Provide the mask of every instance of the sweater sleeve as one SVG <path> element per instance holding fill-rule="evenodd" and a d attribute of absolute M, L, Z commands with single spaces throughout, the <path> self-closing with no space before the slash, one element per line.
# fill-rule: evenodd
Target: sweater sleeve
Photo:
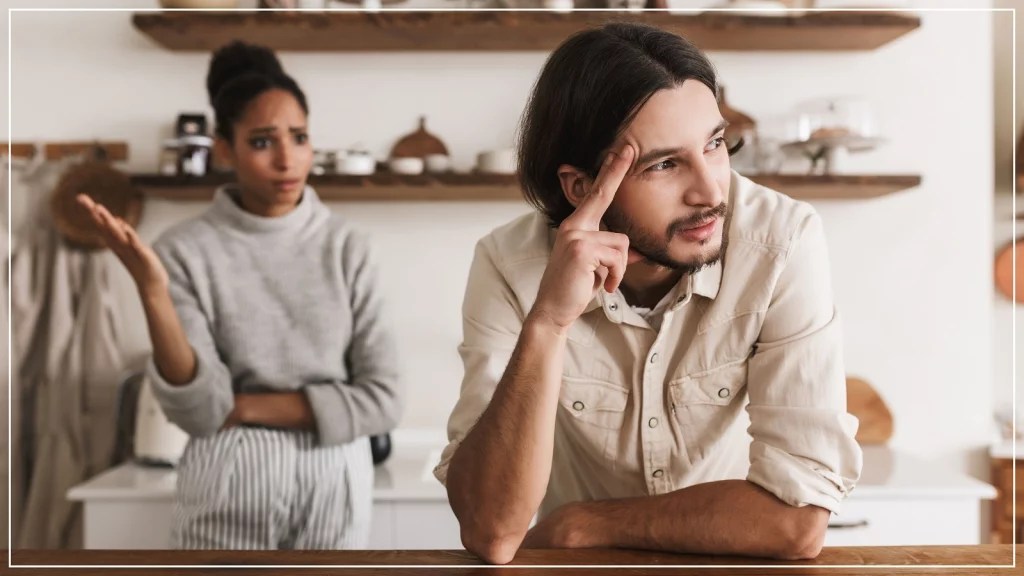
<path fill-rule="evenodd" d="M 154 395 L 168 419 L 192 437 L 212 436 L 220 429 L 234 406 L 234 397 L 229 370 L 221 360 L 211 332 L 209 319 L 204 312 L 194 284 L 180 254 L 171 246 L 158 242 L 154 248 L 169 273 L 169 292 L 183 329 L 196 357 L 196 373 L 192 381 L 184 385 L 176 386 L 166 381 L 158 370 L 152 357 L 148 360 L 147 373 Z"/>
<path fill-rule="evenodd" d="M 375 262 L 368 239 L 362 235 L 353 234 L 346 241 L 343 251 L 343 269 L 351 304 L 353 328 L 351 341 L 345 353 L 345 361 L 350 381 L 308 384 L 303 389 L 313 409 L 320 445 L 336 445 L 348 443 L 360 437 L 382 434 L 396 427 L 401 415 L 403 394 L 399 368 L 396 338 L 381 287 Z"/>

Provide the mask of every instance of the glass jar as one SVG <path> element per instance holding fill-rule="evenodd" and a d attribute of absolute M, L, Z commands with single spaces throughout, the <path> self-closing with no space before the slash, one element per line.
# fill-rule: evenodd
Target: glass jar
<path fill-rule="evenodd" d="M 194 135 L 192 136 L 184 136 L 179 139 L 178 174 L 188 176 L 205 176 L 209 166 L 209 162 L 212 150 L 213 140 L 206 136 Z"/>
<path fill-rule="evenodd" d="M 169 139 L 164 141 L 159 161 L 159 174 L 166 176 L 174 176 L 179 174 L 179 148 L 180 144 L 178 139 Z"/>

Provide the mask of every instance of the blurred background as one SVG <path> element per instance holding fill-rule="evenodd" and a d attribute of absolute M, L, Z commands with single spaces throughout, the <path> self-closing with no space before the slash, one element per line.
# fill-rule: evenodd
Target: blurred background
<path fill-rule="evenodd" d="M 68 238 L 82 231 L 74 216 L 51 201 L 72 173 L 100 153 L 138 194 L 123 200 L 145 240 L 205 209 L 217 183 L 229 179 L 206 154 L 213 120 L 203 83 L 211 50 L 236 37 L 271 46 L 309 98 L 311 139 L 320 159 L 312 183 L 334 211 L 373 234 L 386 287 L 397 318 L 409 401 L 390 456 L 378 469 L 374 514 L 375 548 L 462 547 L 442 489 L 429 474 L 460 387 L 461 302 L 475 241 L 530 208 L 519 197 L 508 155 L 526 98 L 550 50 L 570 33 L 612 15 L 566 10 L 632 3 L 407 0 L 394 8 L 551 7 L 557 13 L 162 13 L 160 2 L 101 0 L 2 1 L 2 8 L 119 8 L 111 11 L 17 11 L 0 33 L 0 52 L 9 77 L 11 158 L 12 299 L 28 320 L 13 325 L 11 454 L 12 542 L 15 547 L 166 547 L 177 439 L 135 438 L 142 412 L 131 376 L 149 353 L 146 326 L 133 284 L 109 254 L 56 247 L 32 251 L 30 232 L 49 220 Z M 667 13 L 619 13 L 676 30 L 708 51 L 727 90 L 723 111 L 753 144 L 735 167 L 768 186 L 813 203 L 826 224 L 836 302 L 845 319 L 845 363 L 880 433 L 866 438 L 865 480 L 852 497 L 849 512 L 830 529 L 828 544 L 969 544 L 1007 540 L 1012 497 L 1009 425 L 1023 379 L 1013 371 L 1014 335 L 1012 291 L 1012 254 L 1002 252 L 1014 239 L 1014 149 L 1024 112 L 1013 96 L 1013 12 L 990 9 L 1024 8 L 1024 0 L 813 0 L 755 3 L 666 0 Z M 778 13 L 775 8 L 894 7 L 898 12 Z M 99 277 L 76 278 L 75 258 L 106 262 Z M 48 450 L 47 434 L 81 437 L 68 454 Z M 322 0 L 281 5 L 309 9 L 361 7 Z M 83 317 L 81 301 L 95 297 L 100 316 Z M 722 6 L 757 8 L 747 13 L 700 12 Z M 60 307 L 58 286 L 73 286 Z M 256 10 L 257 1 L 225 3 Z M 926 8 L 971 8 L 967 11 L 930 11 Z M 82 171 L 81 178 L 114 178 Z M 19 249 L 31 252 L 17 267 Z"/>

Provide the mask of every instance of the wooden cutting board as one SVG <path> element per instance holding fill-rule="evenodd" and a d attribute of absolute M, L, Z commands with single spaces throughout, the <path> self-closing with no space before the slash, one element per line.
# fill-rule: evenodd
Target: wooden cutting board
<path fill-rule="evenodd" d="M 861 421 L 855 438 L 861 445 L 876 444 L 886 444 L 892 436 L 894 426 L 891 412 L 879 394 L 864 380 L 853 377 L 847 377 L 847 410 Z"/>

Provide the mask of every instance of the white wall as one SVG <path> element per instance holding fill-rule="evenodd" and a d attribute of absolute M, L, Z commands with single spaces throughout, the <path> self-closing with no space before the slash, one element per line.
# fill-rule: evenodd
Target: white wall
<path fill-rule="evenodd" d="M 992 407 L 992 269 L 991 264 L 993 167 L 991 16 L 977 13 L 924 13 L 922 29 L 876 52 L 843 54 L 712 54 L 729 89 L 730 103 L 756 117 L 781 113 L 800 100 L 835 94 L 860 94 L 875 103 L 881 125 L 892 141 L 882 150 L 853 159 L 864 172 L 921 172 L 925 183 L 917 190 L 873 201 L 820 203 L 831 248 L 836 299 L 845 317 L 847 372 L 863 376 L 879 388 L 896 415 L 895 446 L 984 475 L 978 449 L 987 441 Z M 130 170 L 153 171 L 159 144 L 178 111 L 207 109 L 203 85 L 207 55 L 166 52 L 133 30 L 127 14 L 14 13 L 13 26 L 13 134 L 15 139 L 119 138 L 131 142 Z M 468 167 L 477 149 L 509 145 L 520 110 L 546 55 L 538 54 L 282 54 L 283 63 L 305 88 L 312 105 L 312 136 L 317 147 L 342 147 L 361 141 L 383 155 L 396 138 L 415 127 L 416 115 L 428 114 L 430 128 L 447 142 L 459 167 Z M 461 369 L 455 349 L 460 337 L 459 308 L 474 241 L 490 229 L 526 211 L 524 203 L 338 205 L 334 209 L 370 230 L 379 242 L 387 289 L 402 319 L 402 340 L 410 386 L 405 426 L 443 427 L 459 388 Z M 171 223 L 197 213 L 203 206 L 154 202 L 148 203 L 142 233 L 150 238 Z M 111 6 L 112 1 L 65 2 L 64 6 Z M 141 322 L 132 327 L 141 344 L 145 334 Z M 929 1 L 929 6 L 966 4 Z"/>
<path fill-rule="evenodd" d="M 1021 127 L 1024 122 L 1024 73 L 1018 77 L 1014 74 L 1014 55 L 1018 70 L 1024 62 L 1024 23 L 1019 22 L 1015 31 L 1010 13 L 996 13 L 993 21 L 994 35 L 994 88 L 995 166 L 996 194 L 993 237 L 994 250 L 998 251 L 1015 237 L 1012 187 L 1014 182 L 1013 165 L 1014 144 L 1021 134 Z M 1024 334 L 1024 314 L 1018 313 L 1014 321 L 1014 304 L 997 292 L 993 304 L 993 344 L 994 402 L 997 409 L 1007 409 L 1013 405 L 1013 391 L 1016 386 L 1017 406 L 1024 405 L 1024 370 L 1013 371 L 1014 346 L 1013 342 L 1014 328 L 1017 334 Z M 996 0 L 993 5 L 999 8 L 1016 9 L 1019 17 L 1024 18 L 1024 0 Z M 1024 338 L 1020 338 L 1016 346 L 1016 351 L 1024 351 Z M 1024 203 L 1018 195 L 1018 212 L 1024 212 Z M 1018 418 L 1018 427 L 1024 425 Z M 1014 100 L 1014 87 L 1018 98 Z"/>

